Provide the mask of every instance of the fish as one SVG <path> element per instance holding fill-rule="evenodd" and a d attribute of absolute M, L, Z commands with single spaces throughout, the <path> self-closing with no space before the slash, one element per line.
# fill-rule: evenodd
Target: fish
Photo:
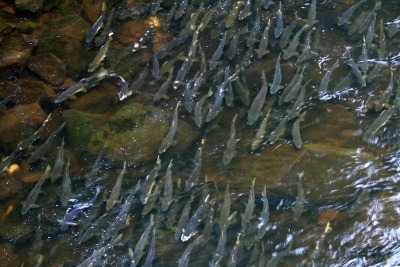
<path fill-rule="evenodd" d="M 280 0 L 279 2 L 279 7 L 277 11 L 275 12 L 276 16 L 276 20 L 275 24 L 274 35 L 276 39 L 282 34 L 283 28 L 282 10 L 282 5 Z"/>
<path fill-rule="evenodd" d="M 194 78 L 186 82 L 184 92 L 183 90 L 184 106 L 189 113 L 191 113 L 193 109 L 195 94 L 196 93 L 192 92 L 192 88 L 195 80 L 194 81 Z"/>
<path fill-rule="evenodd" d="M 129 90 L 129 86 L 125 79 L 121 76 L 114 74 L 110 74 L 106 77 L 113 79 L 120 87 L 120 91 L 118 92 L 119 100 L 122 101 L 131 95 L 132 95 L 133 92 Z"/>
<path fill-rule="evenodd" d="M 229 181 L 225 190 L 223 201 L 220 211 L 220 215 L 218 221 L 218 226 L 220 230 L 227 227 L 228 225 L 228 221 L 230 213 L 230 205 L 231 207 L 230 200 L 229 183 Z"/>
<path fill-rule="evenodd" d="M 90 267 L 96 265 L 97 261 L 102 257 L 111 249 L 118 243 L 121 241 L 122 235 L 121 233 L 119 236 L 118 236 L 110 242 L 105 245 L 104 245 L 99 248 L 94 250 L 91 256 L 89 257 L 84 261 L 78 265 L 76 266 L 79 267 Z"/>
<path fill-rule="evenodd" d="M 183 232 L 183 229 L 187 224 L 189 220 L 189 212 L 190 214 L 191 205 L 194 199 L 194 195 L 192 194 L 189 200 L 185 205 L 182 211 L 174 234 L 175 240 L 179 240 L 180 239 Z"/>
<path fill-rule="evenodd" d="M 213 54 L 211 59 L 209 63 L 209 69 L 212 70 L 217 66 L 217 63 L 221 57 L 226 42 L 226 38 L 227 32 L 225 31 L 219 44 L 217 48 Z"/>
<path fill-rule="evenodd" d="M 194 30 L 194 34 L 192 39 L 197 41 L 197 37 L 199 33 L 200 29 L 199 31 L 200 24 L 198 27 L 196 25 L 198 21 L 199 16 L 203 11 L 203 3 L 201 3 L 199 8 L 193 13 L 190 16 L 190 18 L 183 29 L 183 30 L 178 34 L 182 36 L 183 35 L 192 33 Z M 192 41 L 192 45 L 191 48 L 193 45 L 193 41 Z"/>
<path fill-rule="evenodd" d="M 1 160 L 0 165 L 0 173 L 1 173 L 7 169 L 10 165 L 12 161 L 16 156 L 16 151 L 12 151 L 11 154 Z"/>
<path fill-rule="evenodd" d="M 34 188 L 32 189 L 27 198 L 22 204 L 21 214 L 24 215 L 32 208 L 35 208 L 37 205 L 35 203 L 37 199 L 40 192 L 42 186 L 45 180 L 49 177 L 51 169 L 49 165 L 48 165 L 46 169 L 44 174 L 36 184 Z"/>
<path fill-rule="evenodd" d="M 389 83 L 387 88 L 381 97 L 378 101 L 375 106 L 375 111 L 377 112 L 381 110 L 384 106 L 386 104 L 387 104 L 393 93 L 394 82 L 393 75 L 393 71 L 391 71 L 391 73 Z"/>
<path fill-rule="evenodd" d="M 305 68 L 307 67 L 305 66 L 301 67 L 303 68 L 298 68 L 295 75 L 292 80 L 285 88 L 282 93 L 281 97 L 279 98 L 278 105 L 282 105 L 284 101 L 285 103 L 291 101 L 297 96 L 300 89 L 301 89 L 301 85 Z"/>
<path fill-rule="evenodd" d="M 257 40 L 257 36 L 260 30 L 260 17 L 258 13 L 257 12 L 252 29 L 249 34 L 248 38 L 246 40 L 246 44 L 248 48 L 253 47 Z"/>
<path fill-rule="evenodd" d="M 202 201 L 201 199 L 201 203 L 187 223 L 185 227 L 182 230 L 181 241 L 184 242 L 188 241 L 192 237 L 197 234 L 197 230 L 196 230 L 202 219 L 202 216 L 208 204 L 208 200 L 210 196 L 209 193 Z"/>
<path fill-rule="evenodd" d="M 151 41 L 151 35 L 152 37 L 155 31 L 155 27 L 154 25 L 150 25 L 146 31 L 143 35 L 138 41 L 134 43 L 132 50 L 132 53 L 134 53 L 141 49 L 142 48 L 144 48 L 146 43 Z"/>
<path fill-rule="evenodd" d="M 214 208 L 215 204 L 215 201 L 211 201 L 209 204 L 209 208 L 205 216 L 205 220 L 204 225 L 205 223 L 202 233 L 203 238 L 201 244 L 204 245 L 205 245 L 212 236 L 211 234 L 212 234 L 214 227 L 214 218 L 215 212 Z"/>
<path fill-rule="evenodd" d="M 298 116 L 300 113 L 304 105 L 305 89 L 308 85 L 310 81 L 309 79 L 302 87 L 300 90 L 299 94 L 295 102 L 290 110 L 288 110 L 287 114 L 288 120 L 290 120 Z"/>
<path fill-rule="evenodd" d="M 106 18 L 106 2 L 104 1 L 102 5 L 102 6 L 99 18 L 94 22 L 90 28 L 86 30 L 85 41 L 87 44 L 92 42 L 94 38 L 98 32 L 103 26 Z"/>
<path fill-rule="evenodd" d="M 27 162 L 30 164 L 31 164 L 37 161 L 43 157 L 47 152 L 53 143 L 54 140 L 60 132 L 61 132 L 65 125 L 65 121 L 61 126 L 48 137 L 45 141 L 29 158 Z"/>
<path fill-rule="evenodd" d="M 392 22 L 391 22 L 388 32 L 388 34 L 389 38 L 393 38 L 393 37 L 396 33 L 400 31 L 400 17 L 398 17 Z"/>
<path fill-rule="evenodd" d="M 154 53 L 152 57 L 152 75 L 154 78 L 158 78 L 160 75 L 160 64 L 159 62 L 157 53 Z"/>
<path fill-rule="evenodd" d="M 178 71 L 174 82 L 173 83 L 173 87 L 175 90 L 184 82 L 184 78 L 186 74 L 189 67 L 190 61 L 189 63 L 189 58 L 186 58 L 182 63 L 182 64 Z"/>
<path fill-rule="evenodd" d="M 357 79 L 357 80 L 361 87 L 365 87 L 366 85 L 366 83 L 365 76 L 363 76 L 360 70 L 355 63 L 353 58 L 351 58 L 350 52 L 351 51 L 347 50 L 348 54 L 348 59 L 347 63 L 351 68 L 353 74 Z"/>
<path fill-rule="evenodd" d="M 105 20 L 104 26 L 102 31 L 98 38 L 95 38 L 94 41 L 96 47 L 99 47 L 103 45 L 107 40 L 111 31 L 112 22 L 115 9 L 113 8 L 112 8 Z"/>
<path fill-rule="evenodd" d="M 250 104 L 249 91 L 247 87 L 241 82 L 239 78 L 237 79 L 235 79 L 234 87 L 235 91 L 238 96 L 240 100 L 244 105 L 248 105 Z"/>
<path fill-rule="evenodd" d="M 271 107 L 267 112 L 263 119 L 257 132 L 255 137 L 254 138 L 251 143 L 251 150 L 254 151 L 257 149 L 263 140 L 266 132 L 266 129 L 267 123 L 270 115 Z"/>
<path fill-rule="evenodd" d="M 220 232 L 217 246 L 216 250 L 210 263 L 209 264 L 210 267 L 214 267 L 219 266 L 219 264 L 225 253 L 226 244 L 227 240 L 227 226 L 225 226 Z"/>
<path fill-rule="evenodd" d="M 245 2 L 243 8 L 239 13 L 238 19 L 241 20 L 242 20 L 251 15 L 252 14 L 251 7 L 251 0 L 244 0 Z"/>
<path fill-rule="evenodd" d="M 167 79 L 161 86 L 153 97 L 153 102 L 158 102 L 165 96 L 166 96 L 168 90 L 172 83 L 173 73 L 173 66 L 170 72 Z"/>
<path fill-rule="evenodd" d="M 297 53 L 296 51 L 299 44 L 299 39 L 301 35 L 305 30 L 309 28 L 310 25 L 309 24 L 305 24 L 295 35 L 283 55 L 283 59 L 286 60 L 293 56 L 293 55 Z"/>
<path fill-rule="evenodd" d="M 112 39 L 113 32 L 110 32 L 108 36 L 108 38 L 105 44 L 102 45 L 99 51 L 96 55 L 91 62 L 88 67 L 88 72 L 92 72 L 96 70 L 100 65 L 100 64 L 104 59 L 105 58 L 111 43 Z"/>
<path fill-rule="evenodd" d="M 380 20 L 379 37 L 379 47 L 378 58 L 380 59 L 384 59 L 386 55 L 386 49 L 387 43 L 386 45 L 386 40 L 383 23 L 383 19 Z"/>
<path fill-rule="evenodd" d="M 150 212 L 157 207 L 157 201 L 159 197 L 159 184 L 158 184 L 156 185 L 155 185 L 154 189 L 149 196 L 148 200 L 144 206 L 142 210 L 141 215 L 144 216 L 148 214 Z"/>
<path fill-rule="evenodd" d="M 62 185 L 62 193 L 60 199 L 60 201 L 63 207 L 66 207 L 72 195 L 71 188 L 70 169 L 70 158 L 69 158 L 66 165 L 65 170 L 64 177 Z"/>
<path fill-rule="evenodd" d="M 283 259 L 282 258 L 286 256 L 292 248 L 292 243 L 290 243 L 288 247 L 281 251 L 276 254 L 276 256 L 270 259 L 265 266 L 268 267 L 277 267 L 279 262 Z"/>
<path fill-rule="evenodd" d="M 156 162 L 156 164 L 146 177 L 144 182 L 141 188 L 140 197 L 140 202 L 141 200 L 142 204 L 146 204 L 148 200 L 150 192 L 151 192 L 152 188 L 154 185 L 155 178 L 158 176 L 158 172 L 161 167 L 161 161 L 159 156 L 158 155 Z"/>
<path fill-rule="evenodd" d="M 229 256 L 227 264 L 228 267 L 236 267 L 238 262 L 238 252 L 241 242 L 243 233 L 242 232 L 238 232 L 236 239 L 235 244 L 232 249 Z"/>
<path fill-rule="evenodd" d="M 350 88 L 350 86 L 353 80 L 353 75 L 351 70 L 342 80 L 338 83 L 337 84 L 333 90 L 333 92 L 338 92 L 342 91 L 347 88 Z"/>
<path fill-rule="evenodd" d="M 218 88 L 214 103 L 211 107 L 207 115 L 206 120 L 207 123 L 214 119 L 219 113 L 222 109 L 222 107 L 221 106 L 224 95 L 225 88 L 227 85 L 229 83 L 238 75 L 239 71 L 237 71 L 222 83 Z M 225 70 L 225 71 L 229 71 L 229 67 L 228 66 Z"/>
<path fill-rule="evenodd" d="M 124 161 L 123 168 L 118 177 L 114 185 L 109 198 L 106 204 L 106 209 L 107 211 L 111 209 L 118 201 L 119 196 L 121 188 L 123 176 L 124 176 L 126 169 L 126 161 Z"/>
<path fill-rule="evenodd" d="M 361 54 L 358 59 L 358 64 L 360 67 L 363 74 L 366 75 L 368 71 L 368 63 L 367 48 L 366 39 L 364 35 L 363 38 L 362 50 Z"/>
<path fill-rule="evenodd" d="M 269 143 L 272 144 L 276 142 L 284 133 L 286 128 L 287 122 L 288 120 L 286 116 L 284 119 L 282 119 L 276 128 L 271 134 L 268 140 Z"/>
<path fill-rule="evenodd" d="M 377 134 L 378 130 L 386 124 L 391 117 L 397 110 L 400 106 L 400 101 L 397 101 L 392 107 L 388 109 L 383 111 L 373 122 L 367 129 L 364 134 L 363 137 L 363 141 L 367 142 Z"/>
<path fill-rule="evenodd" d="M 318 91 L 319 97 L 320 99 L 326 94 L 328 90 L 328 86 L 331 74 L 332 74 L 333 70 L 339 67 L 339 59 L 329 68 L 328 68 L 323 77 L 320 83 Z"/>
<path fill-rule="evenodd" d="M 263 7 L 266 11 L 268 9 L 272 2 L 271 0 L 263 0 Z"/>
<path fill-rule="evenodd" d="M 241 226 L 244 227 L 249 223 L 252 215 L 254 211 L 255 203 L 254 204 L 255 198 L 254 189 L 255 181 L 255 177 L 252 182 L 252 184 L 250 188 L 249 195 L 245 210 L 244 214 L 242 216 Z"/>
<path fill-rule="evenodd" d="M 57 154 L 57 157 L 53 168 L 51 174 L 51 182 L 53 183 L 55 182 L 57 178 L 61 176 L 62 168 L 64 164 L 64 138 L 63 138 Z"/>
<path fill-rule="evenodd" d="M 81 213 L 86 209 L 87 209 L 93 206 L 96 201 L 98 196 L 100 192 L 100 187 L 96 187 L 96 191 L 95 196 L 87 202 L 79 203 L 75 204 L 72 208 L 67 209 L 66 213 L 62 220 L 58 222 L 60 222 L 60 229 L 61 231 L 65 231 L 70 225 L 78 225 L 72 221 Z"/>
<path fill-rule="evenodd" d="M 198 29 L 200 32 L 204 31 L 208 26 L 210 22 L 213 18 L 216 12 L 217 12 L 217 8 L 213 8 L 209 10 L 208 9 L 205 13 L 202 18 L 200 22 Z"/>
<path fill-rule="evenodd" d="M 365 17 L 360 25 L 358 31 L 356 31 L 360 34 L 364 33 L 367 29 L 368 27 L 371 23 L 376 15 L 375 10 L 379 9 L 381 7 L 381 3 L 380 1 L 376 1 L 375 4 L 375 6 L 372 12 L 371 12 Z"/>
<path fill-rule="evenodd" d="M 289 44 L 290 36 L 291 36 L 293 31 L 296 27 L 299 19 L 295 13 L 295 19 L 293 19 L 291 23 L 286 27 L 282 30 L 282 33 L 280 37 L 279 43 L 279 47 L 282 49 L 287 48 L 285 47 Z"/>
<path fill-rule="evenodd" d="M 223 163 L 225 166 L 229 164 L 234 156 L 236 155 L 236 145 L 238 141 L 236 138 L 236 128 L 235 123 L 236 125 L 237 114 L 236 114 L 233 119 L 232 121 L 229 138 L 227 142 L 226 148 L 223 154 Z"/>
<path fill-rule="evenodd" d="M 258 59 L 260 59 L 266 54 L 270 51 L 268 50 L 269 36 L 269 32 L 271 24 L 271 22 L 270 18 L 268 18 L 268 22 L 266 27 L 263 32 L 259 44 L 257 52 Z"/>
<path fill-rule="evenodd" d="M 244 1 L 236 1 L 230 12 L 226 18 L 224 22 L 225 28 L 230 28 L 235 22 L 238 16 L 240 11 L 241 11 L 243 4 L 244 6 Z"/>
<path fill-rule="evenodd" d="M 178 109 L 181 103 L 181 101 L 178 101 L 174 112 L 170 128 L 167 134 L 163 139 L 161 144 L 158 150 L 158 153 L 161 154 L 165 152 L 174 142 L 174 138 L 176 134 L 178 126 Z"/>
<path fill-rule="evenodd" d="M 376 11 L 375 13 L 374 11 L 373 16 L 371 23 L 368 26 L 367 31 L 365 37 L 365 42 L 368 48 L 371 47 L 373 39 L 375 34 L 376 16 Z"/>
<path fill-rule="evenodd" d="M 131 267 L 137 266 L 139 262 L 143 255 L 143 251 L 148 239 L 148 237 L 154 225 L 154 214 L 151 214 L 150 217 L 150 221 L 142 234 L 140 238 L 136 244 L 132 255 L 131 262 Z"/>
<path fill-rule="evenodd" d="M 161 2 L 162 4 L 162 0 L 152 0 L 151 2 L 150 9 L 150 13 L 151 15 L 155 15 L 158 11 L 159 10 L 163 8 L 160 8 Z"/>
<path fill-rule="evenodd" d="M 366 2 L 366 0 L 361 0 L 352 6 L 347 10 L 340 16 L 339 15 L 338 22 L 338 26 L 341 26 L 345 24 L 350 24 L 350 21 L 349 21 L 355 10 L 362 4 Z"/>
<path fill-rule="evenodd" d="M 2 111 L 6 109 L 7 107 L 7 105 L 11 100 L 13 98 L 18 94 L 21 92 L 21 88 L 20 85 L 17 85 L 17 88 L 9 95 L 0 102 L 0 111 Z"/>
<path fill-rule="evenodd" d="M 307 18 L 307 25 L 308 23 L 311 27 L 312 26 L 317 22 L 316 17 L 317 7 L 316 9 L 317 2 L 316 0 L 312 0 L 310 6 L 309 12 Z"/>
<path fill-rule="evenodd" d="M 305 196 L 303 187 L 302 183 L 303 175 L 304 177 L 304 172 L 302 172 L 298 174 L 297 191 L 297 195 L 295 204 L 293 216 L 293 219 L 296 223 L 300 217 L 302 212 L 303 212 L 305 200 Z"/>
<path fill-rule="evenodd" d="M 275 94 L 279 89 L 282 79 L 282 75 L 280 61 L 281 54 L 279 54 L 275 64 L 275 68 L 273 82 L 271 86 L 270 91 L 271 94 Z"/>
<path fill-rule="evenodd" d="M 200 129 L 203 123 L 203 116 L 202 112 L 204 103 L 212 94 L 212 92 L 210 89 L 207 94 L 201 97 L 198 102 L 196 102 L 194 109 L 194 120 L 196 124 Z"/>
<path fill-rule="evenodd" d="M 175 13 L 174 19 L 177 20 L 183 15 L 188 7 L 189 3 L 188 2 L 190 1 L 186 0 L 182 0 L 184 1 L 180 1 L 180 3 Z"/>
<path fill-rule="evenodd" d="M 101 161 L 103 160 L 107 145 L 108 141 L 106 141 L 102 148 L 96 157 L 96 158 L 89 171 L 84 176 L 85 180 L 85 187 L 89 188 L 92 184 L 97 182 L 99 180 L 95 180 L 95 178 L 98 174 L 99 171 L 101 167 Z"/>
<path fill-rule="evenodd" d="M 189 266 L 189 261 L 191 252 L 195 246 L 201 243 L 203 238 L 203 236 L 199 236 L 190 244 L 188 245 L 182 255 L 178 261 L 178 267 L 185 267 Z"/>
<path fill-rule="evenodd" d="M 205 141 L 206 140 L 202 139 L 199 147 L 196 152 L 194 159 L 194 167 L 186 181 L 185 185 L 185 189 L 186 191 L 190 191 L 192 187 L 196 185 L 197 183 L 198 178 L 199 178 L 202 165 L 202 152 Z"/>
<path fill-rule="evenodd" d="M 155 257 L 155 246 L 156 238 L 155 236 L 156 228 L 153 228 L 151 242 L 150 240 L 150 245 L 147 254 L 146 259 L 144 265 L 144 267 L 151 267 L 153 266 L 153 262 Z"/>
<path fill-rule="evenodd" d="M 303 44 L 302 52 L 299 56 L 296 62 L 296 64 L 301 64 L 311 59 L 311 32 L 309 31 L 306 36 L 304 46 Z"/>
<path fill-rule="evenodd" d="M 297 149 L 300 149 L 302 145 L 302 142 L 300 134 L 300 122 L 304 121 L 304 119 L 306 112 L 304 112 L 293 124 L 292 132 L 293 142 Z"/>
<path fill-rule="evenodd" d="M 253 101 L 251 106 L 248 112 L 247 121 L 248 125 L 252 125 L 256 122 L 260 115 L 261 110 L 264 105 L 268 89 L 268 84 L 265 73 L 266 72 L 262 71 L 262 84 L 261 88 L 259 92 Z"/>
<path fill-rule="evenodd" d="M 260 216 L 258 217 L 257 232 L 258 238 L 261 239 L 263 238 L 266 232 L 268 223 L 269 221 L 269 202 L 266 193 L 266 185 L 264 185 L 264 188 L 263 188 L 261 200 L 263 204 L 263 207 Z"/>
<path fill-rule="evenodd" d="M 173 165 L 173 160 L 171 159 L 166 171 L 165 178 L 164 189 L 162 203 L 162 211 L 166 211 L 170 205 L 172 201 L 173 186 L 172 181 L 172 174 L 171 169 Z"/>

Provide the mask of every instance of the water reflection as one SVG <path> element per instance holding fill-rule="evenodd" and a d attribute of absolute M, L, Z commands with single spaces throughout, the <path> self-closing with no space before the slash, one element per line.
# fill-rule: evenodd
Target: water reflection
<path fill-rule="evenodd" d="M 399 87 L 397 14 L 400 10 L 396 1 L 346 1 L 342 3 L 312 0 L 301 4 L 291 1 L 270 3 L 259 1 L 209 1 L 164 1 L 114 1 L 98 2 L 54 1 L 53 5 L 37 3 L 29 7 L 20 3 L 2 5 L 0 68 L 0 143 L 2 160 L 0 164 L 0 256 L 8 266 L 92 266 L 205 266 L 399 266 L 398 217 L 399 144 L 397 127 Z M 361 3 L 350 17 L 344 12 L 356 3 Z M 263 94 L 272 81 L 277 92 Z M 340 15 L 350 23 L 336 26 Z M 50 180 L 44 172 L 49 165 L 52 169 Z"/>

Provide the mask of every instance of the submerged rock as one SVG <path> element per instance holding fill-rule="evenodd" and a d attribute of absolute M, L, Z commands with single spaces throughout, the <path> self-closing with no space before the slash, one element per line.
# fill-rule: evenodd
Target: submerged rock
<path fill-rule="evenodd" d="M 1 179 L 0 180 L 0 200 L 2 200 L 17 193 L 21 190 L 21 182 L 17 179 L 16 178 L 11 176 L 8 176 Z"/>
<path fill-rule="evenodd" d="M 46 54 L 41 54 L 34 56 L 30 58 L 28 64 L 28 68 L 35 73 L 41 78 L 47 82 L 48 84 L 56 86 L 61 85 L 64 81 L 66 77 L 66 68 L 63 62 L 57 57 L 51 53 L 44 53 Z"/>
<path fill-rule="evenodd" d="M 166 116 L 165 111 L 155 107 L 150 107 L 137 103 L 133 103 L 125 106 L 108 118 L 108 121 L 91 134 L 89 140 L 87 147 L 87 153 L 96 155 L 107 141 L 107 147 L 106 149 L 109 159 L 116 161 L 119 164 L 126 160 L 133 162 L 145 162 L 154 160 L 157 156 L 159 147 L 162 140 L 168 132 L 171 122 L 171 116 Z M 166 152 L 173 154 L 182 153 L 198 136 L 198 131 L 191 125 L 180 119 L 178 121 L 178 130 L 175 138 L 177 145 L 170 148 Z"/>
<path fill-rule="evenodd" d="M 1 265 L 5 267 L 16 267 L 21 265 L 20 259 L 19 258 L 15 253 L 15 248 L 10 244 L 5 243 L 0 245 L 0 257 Z"/>
<path fill-rule="evenodd" d="M 15 0 L 14 3 L 15 8 L 20 11 L 38 12 L 42 10 L 43 4 L 46 1 L 44 0 Z"/>

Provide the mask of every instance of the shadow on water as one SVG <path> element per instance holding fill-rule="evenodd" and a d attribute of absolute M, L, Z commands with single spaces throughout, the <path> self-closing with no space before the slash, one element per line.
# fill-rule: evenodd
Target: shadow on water
<path fill-rule="evenodd" d="M 400 7 L 396 1 L 298 1 L 152 1 L 47 1 L 1 2 L 0 78 L 0 257 L 5 266 L 228 266 L 399 266 L 399 133 L 399 16 Z"/>

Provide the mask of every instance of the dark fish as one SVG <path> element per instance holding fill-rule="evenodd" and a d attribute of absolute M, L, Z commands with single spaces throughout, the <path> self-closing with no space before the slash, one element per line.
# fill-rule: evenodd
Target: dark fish
<path fill-rule="evenodd" d="M 304 71 L 306 67 L 306 66 L 301 67 L 303 68 L 298 68 L 295 75 L 292 80 L 285 88 L 282 93 L 281 97 L 280 97 L 278 102 L 281 106 L 282 105 L 284 101 L 285 103 L 293 100 L 297 96 L 300 89 L 301 89 L 301 85 L 303 78 Z"/>
<path fill-rule="evenodd" d="M 195 246 L 201 243 L 203 238 L 203 236 L 198 236 L 193 242 L 187 246 L 181 257 L 178 262 L 178 267 L 185 267 L 189 266 L 189 259 L 191 252 Z"/>
<path fill-rule="evenodd" d="M 100 65 L 100 64 L 104 59 L 105 58 L 111 43 L 112 39 L 113 32 L 110 32 L 110 33 L 107 40 L 105 44 L 102 45 L 99 51 L 91 62 L 88 67 L 88 72 L 92 72 L 96 70 Z"/>
<path fill-rule="evenodd" d="M 155 178 L 158 176 L 158 172 L 161 167 L 161 161 L 158 155 L 157 159 L 156 164 L 146 177 L 145 181 L 143 183 L 142 188 L 141 186 L 140 201 L 143 203 L 141 204 L 146 204 L 148 200 L 149 196 L 150 193 L 154 185 Z"/>
<path fill-rule="evenodd" d="M 153 102 L 159 102 L 163 96 L 164 97 L 166 95 L 168 90 L 172 83 L 173 71 L 173 69 L 174 71 L 173 66 L 169 73 L 167 80 L 163 83 L 159 89 L 153 97 Z"/>
<path fill-rule="evenodd" d="M 300 149 L 302 145 L 302 142 L 300 132 L 300 122 L 304 121 L 304 119 L 306 112 L 304 112 L 293 124 L 292 132 L 293 142 L 297 149 Z"/>
<path fill-rule="evenodd" d="M 187 224 L 188 223 L 191 206 L 192 203 L 194 199 L 194 195 L 192 194 L 189 200 L 185 205 L 182 211 L 174 234 L 175 240 L 179 240 L 181 237 L 183 230 L 183 229 Z"/>
<path fill-rule="evenodd" d="M 223 154 L 223 163 L 225 166 L 229 164 L 234 156 L 236 155 L 236 145 L 238 141 L 236 138 L 236 125 L 235 127 L 237 115 L 236 113 L 232 121 L 229 138 L 227 142 L 226 148 Z"/>
<path fill-rule="evenodd" d="M 248 112 L 247 121 L 249 125 L 253 125 L 257 120 L 260 115 L 260 113 L 264 104 L 268 89 L 268 84 L 265 73 L 263 70 L 262 75 L 262 86 L 259 92 L 253 101 L 253 102 Z"/>
<path fill-rule="evenodd" d="M 191 190 L 191 188 L 197 184 L 197 181 L 200 175 L 201 168 L 202 166 L 202 151 L 204 144 L 205 139 L 202 139 L 199 147 L 196 152 L 194 159 L 194 167 L 186 181 L 185 186 L 185 190 L 187 191 Z"/>
<path fill-rule="evenodd" d="M 260 40 L 257 52 L 258 54 L 258 59 L 260 59 L 266 54 L 270 51 L 268 50 L 269 36 L 269 32 L 271 24 L 271 22 L 270 18 L 268 18 L 268 22 L 266 27 L 264 30 Z"/>
<path fill-rule="evenodd" d="M 196 230 L 198 226 L 202 220 L 202 216 L 208 204 L 209 195 L 208 195 L 203 199 L 202 199 L 201 203 L 197 209 L 193 214 L 186 225 L 182 230 L 181 241 L 184 242 L 188 241 L 193 236 L 197 234 L 197 230 Z"/>
<path fill-rule="evenodd" d="M 266 232 L 268 223 L 269 221 L 269 204 L 268 199 L 266 193 L 266 187 L 264 184 L 264 188 L 263 188 L 261 200 L 263 204 L 263 207 L 260 215 L 258 218 L 257 230 L 258 238 L 261 239 L 263 238 Z"/>
<path fill-rule="evenodd" d="M 280 0 L 279 5 L 279 7 L 277 11 L 275 12 L 276 16 L 276 21 L 275 25 L 274 34 L 275 38 L 277 38 L 282 34 L 283 28 L 282 10 L 282 5 Z"/>
<path fill-rule="evenodd" d="M 326 72 L 320 83 L 318 91 L 320 100 L 321 98 L 321 97 L 325 95 L 327 93 L 330 77 L 334 69 L 337 69 L 335 68 L 339 67 L 339 60 L 337 60 Z"/>
<path fill-rule="evenodd" d="M 244 5 L 244 1 L 236 1 L 230 12 L 226 18 L 225 21 L 225 26 L 226 28 L 230 28 L 235 23 L 240 11 L 241 11 L 242 6 Z"/>
<path fill-rule="evenodd" d="M 194 120 L 196 124 L 199 128 L 202 126 L 203 122 L 203 117 L 204 117 L 202 113 L 203 109 L 204 102 L 212 95 L 212 91 L 210 89 L 209 91 L 206 95 L 202 96 L 198 102 L 196 102 L 194 109 Z"/>
<path fill-rule="evenodd" d="M 354 12 L 359 6 L 365 2 L 366 2 L 366 0 L 362 0 L 352 6 L 341 15 L 338 19 L 338 26 L 341 26 L 347 23 L 348 24 L 350 23 L 349 19 L 350 19 Z"/>
<path fill-rule="evenodd" d="M 243 9 L 239 12 L 238 20 L 239 18 L 239 20 L 243 20 L 244 19 L 252 14 L 251 8 L 252 4 L 251 5 L 251 0 L 244 0 L 245 2 Z"/>
<path fill-rule="evenodd" d="M 393 72 L 392 70 L 391 73 L 389 83 L 387 88 L 378 101 L 375 106 L 375 111 L 377 112 L 381 110 L 384 106 L 386 104 L 387 104 L 392 95 L 394 85 Z"/>
<path fill-rule="evenodd" d="M 152 233 L 152 237 L 149 248 L 147 253 L 146 260 L 145 259 L 144 267 L 151 267 L 153 266 L 153 262 L 155 257 L 155 246 L 156 238 L 155 236 L 156 228 L 154 228 Z"/>
<path fill-rule="evenodd" d="M 17 87 L 14 91 L 14 92 L 9 95 L 3 100 L 0 103 L 0 111 L 2 111 L 6 109 L 7 108 L 7 104 L 9 103 L 11 99 L 15 97 L 15 96 L 21 92 L 21 89 L 19 85 L 17 85 Z"/>
<path fill-rule="evenodd" d="M 275 65 L 275 69 L 273 82 L 271 86 L 270 91 L 271 94 L 275 94 L 279 89 L 281 83 L 282 77 L 281 67 L 280 62 L 280 55 L 281 55 L 280 53 L 276 61 Z"/>
<path fill-rule="evenodd" d="M 234 86 L 236 94 L 237 94 L 240 100 L 244 105 L 248 105 L 250 104 L 249 91 L 247 87 L 241 82 L 239 78 L 237 79 L 235 79 L 235 86 Z"/>
<path fill-rule="evenodd" d="M 172 201 L 173 185 L 172 180 L 172 176 L 171 169 L 173 164 L 172 163 L 172 158 L 167 168 L 165 176 L 164 190 L 162 202 L 162 211 L 166 211 L 170 205 Z"/>
<path fill-rule="evenodd" d="M 140 238 L 136 244 L 133 253 L 131 260 L 131 267 L 137 266 L 139 262 L 143 255 L 144 248 L 147 242 L 149 234 L 153 227 L 154 223 L 154 216 L 152 213 L 150 216 L 150 221 L 148 224 L 148 225 L 142 234 Z"/>
<path fill-rule="evenodd" d="M 295 35 L 290 43 L 288 47 L 283 55 L 283 59 L 286 60 L 288 59 L 297 53 L 296 51 L 299 44 L 299 39 L 301 35 L 305 30 L 309 28 L 310 25 L 309 24 L 305 24 Z"/>
<path fill-rule="evenodd" d="M 99 17 L 94 23 L 86 32 L 85 42 L 88 43 L 92 42 L 94 38 L 100 29 L 103 27 L 105 19 L 106 19 L 106 2 L 103 2 L 103 3 L 100 15 Z"/>
<path fill-rule="evenodd" d="M 252 182 L 252 184 L 250 188 L 248 199 L 246 206 L 245 211 L 242 216 L 241 226 L 243 227 L 247 225 L 250 221 L 252 215 L 254 211 L 255 203 L 255 192 L 254 194 L 255 177 Z"/>
<path fill-rule="evenodd" d="M 60 199 L 60 201 L 63 207 L 66 207 L 72 195 L 71 188 L 70 169 L 70 158 L 69 158 L 66 165 L 64 173 L 64 177 L 62 185 L 62 191 Z"/>
<path fill-rule="evenodd" d="M 64 138 L 63 138 L 57 154 L 57 156 L 53 169 L 51 173 L 51 182 L 53 183 L 55 182 L 57 178 L 61 176 L 62 168 L 64 164 Z"/>
<path fill-rule="evenodd" d="M 212 56 L 212 57 L 209 64 L 209 69 L 212 70 L 216 68 L 217 63 L 221 57 L 221 55 L 222 55 L 226 40 L 226 32 L 224 32 L 223 36 L 217 48 Z"/>
<path fill-rule="evenodd" d="M 111 28 L 112 24 L 113 16 L 115 9 L 113 8 L 110 12 L 106 18 L 103 29 L 99 37 L 97 38 L 95 38 L 95 46 L 98 47 L 102 46 L 107 40 L 108 37 L 111 32 Z"/>
<path fill-rule="evenodd" d="M 300 90 L 299 94 L 293 106 L 287 113 L 288 119 L 290 120 L 298 116 L 300 113 L 302 109 L 304 104 L 305 90 L 305 89 L 308 85 L 310 81 L 310 80 L 304 84 Z"/>
<path fill-rule="evenodd" d="M 111 209 L 118 201 L 119 196 L 121 188 L 123 176 L 124 176 L 126 169 L 126 161 L 124 161 L 124 163 L 123 168 L 118 177 L 114 185 L 109 198 L 106 205 L 106 209 L 107 211 Z"/>
<path fill-rule="evenodd" d="M 297 195 L 294 209 L 293 218 L 294 221 L 298 221 L 298 220 L 300 217 L 302 212 L 303 212 L 305 200 L 305 196 L 303 187 L 302 183 L 302 179 L 304 175 L 304 172 L 302 172 L 298 174 L 298 177 L 299 179 L 297 183 Z"/>
<path fill-rule="evenodd" d="M 160 146 L 158 150 L 158 153 L 161 154 L 163 153 L 173 144 L 178 125 L 178 109 L 181 103 L 179 100 L 174 111 L 171 125 L 169 131 L 165 137 L 164 137 Z"/>

